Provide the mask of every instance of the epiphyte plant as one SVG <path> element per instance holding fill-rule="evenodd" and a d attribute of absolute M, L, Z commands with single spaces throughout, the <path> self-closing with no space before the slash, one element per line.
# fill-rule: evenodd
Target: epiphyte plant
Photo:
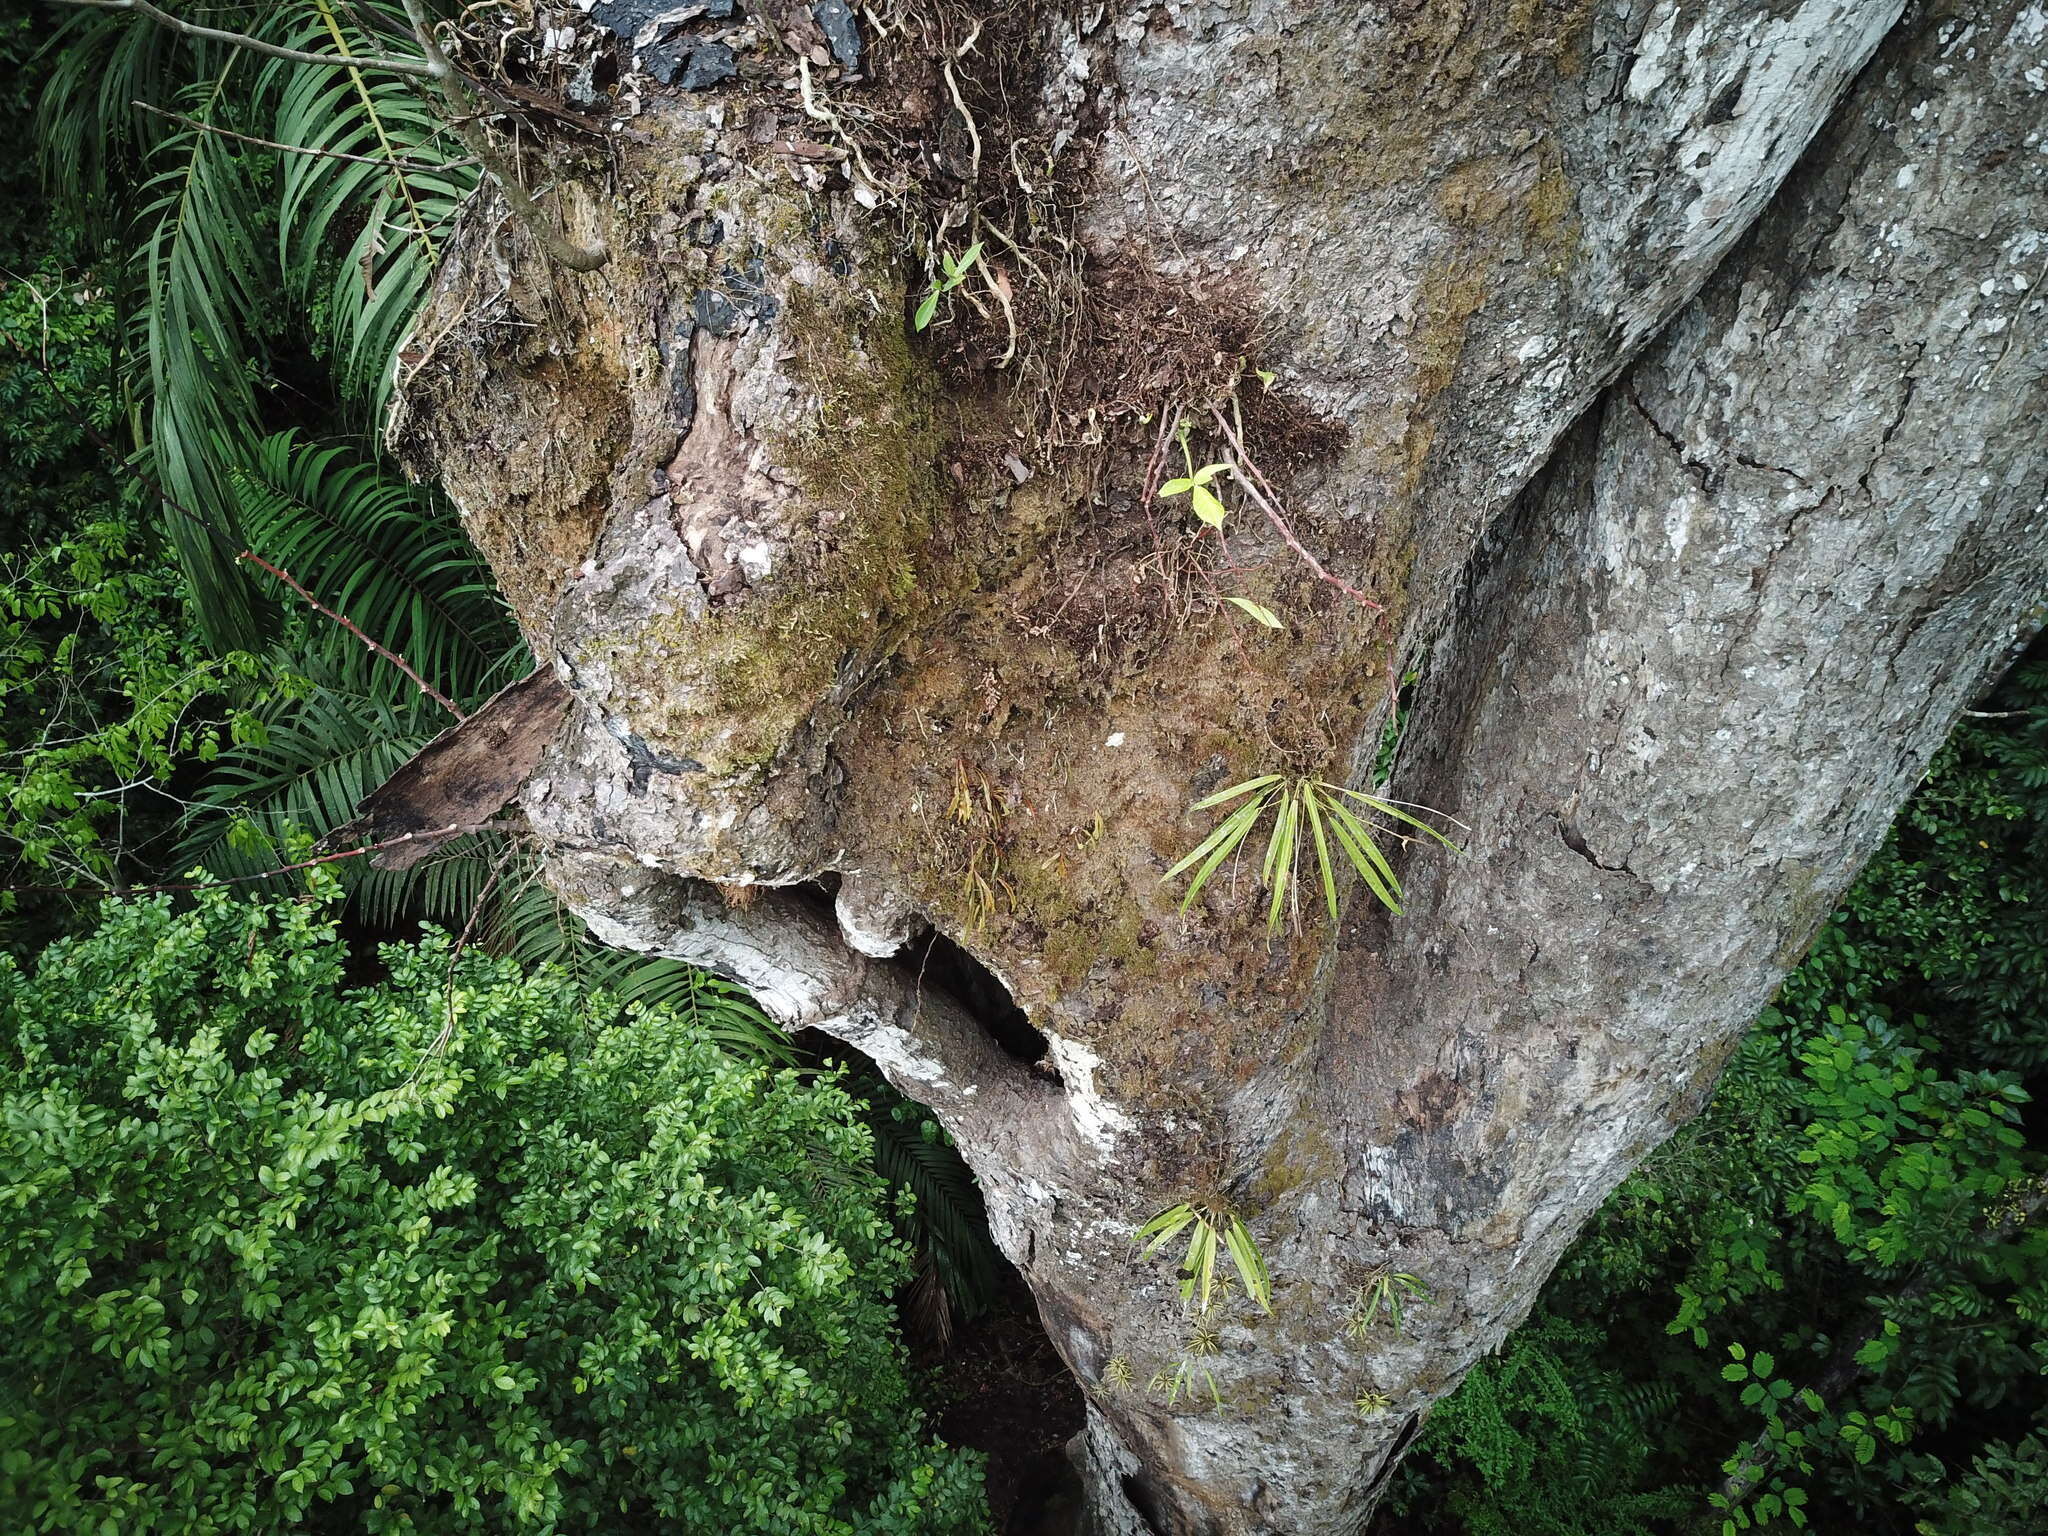
<path fill-rule="evenodd" d="M 1233 1213 L 1216 1207 L 1180 1202 L 1158 1213 L 1141 1227 L 1133 1240 L 1144 1245 L 1140 1257 L 1148 1259 L 1185 1230 L 1189 1237 L 1180 1265 L 1182 1301 L 1207 1314 L 1219 1284 L 1217 1261 L 1219 1252 L 1227 1253 L 1247 1296 L 1265 1313 L 1271 1313 L 1271 1277 L 1256 1244 L 1242 1220 Z"/>
<path fill-rule="evenodd" d="M 1188 911 L 1219 866 L 1241 847 L 1270 810 L 1274 813 L 1261 866 L 1261 882 L 1269 889 L 1268 931 L 1277 933 L 1286 914 L 1296 910 L 1297 867 L 1303 846 L 1311 847 L 1324 900 L 1332 924 L 1338 920 L 1337 871 L 1329 846 L 1334 842 L 1374 896 L 1396 915 L 1401 912 L 1402 887 L 1371 830 L 1353 806 L 1407 825 L 1457 853 L 1457 845 L 1398 804 L 1308 775 L 1274 772 L 1234 784 L 1196 802 L 1190 809 L 1200 811 L 1243 800 L 1199 845 L 1164 874 L 1167 881 L 1194 870 L 1180 907 Z"/>
<path fill-rule="evenodd" d="M 1360 1340 L 1384 1318 L 1397 1338 L 1402 1332 L 1404 1308 L 1427 1302 L 1431 1295 L 1428 1285 L 1415 1274 L 1393 1270 L 1383 1264 L 1369 1273 L 1364 1283 L 1355 1290 L 1344 1332 Z"/>
<path fill-rule="evenodd" d="M 1178 422 L 1177 436 L 1186 471 L 1184 475 L 1167 480 L 1158 489 L 1161 499 L 1187 495 L 1192 509 L 1201 522 L 1216 531 L 1220 541 L 1229 509 L 1213 488 L 1219 476 L 1238 473 L 1235 465 L 1221 461 L 1195 467 L 1189 443 L 1192 425 L 1184 417 Z M 1284 628 L 1283 622 L 1272 609 L 1251 599 L 1227 594 L 1223 599 L 1264 627 L 1276 630 Z M 1262 373 L 1260 377 L 1270 383 L 1271 375 Z"/>
<path fill-rule="evenodd" d="M 922 332 L 932 324 L 941 299 L 963 285 L 981 257 L 982 241 L 976 240 L 960 253 L 941 253 L 940 270 L 933 278 L 929 289 L 917 307 L 913 319 L 914 330 Z"/>

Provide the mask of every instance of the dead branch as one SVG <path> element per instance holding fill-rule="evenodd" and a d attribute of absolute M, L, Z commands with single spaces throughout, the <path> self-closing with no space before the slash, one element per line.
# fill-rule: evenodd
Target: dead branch
<path fill-rule="evenodd" d="M 434 687 L 404 658 L 373 639 L 347 617 L 324 605 L 303 585 L 282 568 L 267 561 L 245 548 L 237 557 L 254 565 L 286 584 L 317 612 L 343 627 L 375 654 L 399 668 L 421 692 L 439 704 L 459 721 L 467 718 L 453 701 Z"/>

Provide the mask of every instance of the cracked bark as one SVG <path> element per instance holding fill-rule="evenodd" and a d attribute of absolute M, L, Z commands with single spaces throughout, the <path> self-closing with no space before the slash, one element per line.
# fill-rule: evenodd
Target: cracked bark
<path fill-rule="evenodd" d="M 535 267 L 480 209 L 454 243 L 400 437 L 442 476 L 574 704 L 525 801 L 562 891 L 608 941 L 706 963 L 751 985 L 775 1017 L 845 1037 L 945 1119 L 986 1189 L 994 1227 L 1091 1402 L 1079 1457 L 1097 1530 L 1185 1534 L 1356 1531 L 1429 1407 L 1524 1315 L 1571 1234 L 1629 1168 L 1698 1106 L 1756 1008 L 1801 951 L 1986 673 L 2039 617 L 2045 561 L 2041 253 L 2048 244 L 2035 11 L 1836 3 L 1536 5 L 1419 13 L 1249 0 L 1044 22 L 1043 114 L 1094 159 L 1078 229 L 1097 267 L 1133 263 L 1186 292 L 1250 294 L 1264 323 L 1256 365 L 1350 435 L 1341 452 L 1289 468 L 1282 487 L 1294 532 L 1389 605 L 1383 625 L 1241 517 L 1230 541 L 1239 580 L 1289 622 L 1270 638 L 1160 599 L 1141 487 L 1150 427 L 1095 461 L 1032 444 L 1032 477 L 942 469 L 970 455 L 937 426 L 944 388 L 902 336 L 907 282 L 877 218 L 835 187 L 735 161 L 801 126 L 786 100 L 660 100 L 622 145 L 609 267 L 582 278 Z M 1185 922 L 1158 875 L 1206 830 L 1189 801 L 1283 760 L 1357 783 L 1377 755 L 1389 672 L 1422 666 L 1392 792 L 1465 821 L 1466 857 L 1405 856 L 1408 914 L 1396 921 L 1352 895 L 1342 924 L 1266 948 L 1253 904 L 1223 880 Z M 1213 1364 L 1229 1414 L 1106 1385 L 1112 1355 L 1144 1379 L 1185 1344 L 1169 1272 L 1135 1263 L 1129 1235 L 1162 1206 L 1205 1192 L 1230 1198 L 1274 1270 L 1275 1315 L 1233 1310 Z M 995 972 L 1048 1041 L 1050 1073 L 1008 1057 L 965 1011 L 886 954 L 928 922 Z M 1379 1264 L 1422 1275 L 1436 1296 L 1400 1338 L 1343 1330 L 1350 1293 Z M 845 918 L 789 890 L 730 907 L 708 882 L 787 888 L 837 874 Z"/>

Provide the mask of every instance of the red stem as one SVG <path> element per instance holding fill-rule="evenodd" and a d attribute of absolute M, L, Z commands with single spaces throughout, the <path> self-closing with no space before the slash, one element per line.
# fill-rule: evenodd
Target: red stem
<path fill-rule="evenodd" d="M 1246 473 L 1238 475 L 1238 482 L 1261 509 L 1289 546 L 1302 558 L 1317 577 L 1341 590 L 1358 603 L 1377 614 L 1385 612 L 1383 606 L 1331 573 L 1299 542 L 1277 506 L 1277 496 L 1221 411 L 1212 406 L 1211 413 L 1220 430 L 1237 454 L 1239 463 Z"/>
<path fill-rule="evenodd" d="M 283 874 L 374 853 L 420 839 L 445 837 L 485 828 L 451 824 L 443 827 L 414 831 L 355 848 L 319 856 L 270 870 L 244 875 L 219 877 L 209 880 L 102 889 L 100 894 L 123 897 L 194 891 L 218 886 L 267 880 Z M 0 893 L 19 894 L 73 894 L 94 890 L 91 886 L 68 885 L 0 885 Z"/>
<path fill-rule="evenodd" d="M 314 610 L 340 625 L 358 638 L 374 653 L 399 668 L 421 691 L 439 704 L 459 722 L 467 718 L 451 699 L 433 687 L 401 656 L 375 641 L 344 615 L 324 605 L 303 585 L 282 568 L 265 560 L 247 548 L 237 557 L 253 564 L 288 585 Z"/>

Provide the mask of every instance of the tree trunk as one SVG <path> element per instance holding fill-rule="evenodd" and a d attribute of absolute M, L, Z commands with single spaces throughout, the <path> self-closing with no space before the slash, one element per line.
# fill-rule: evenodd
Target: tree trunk
<path fill-rule="evenodd" d="M 1180 1535 L 1359 1530 L 1426 1411 L 1524 1316 L 1568 1240 L 1619 1179 L 1700 1105 L 1741 1034 L 1876 843 L 1958 712 L 2042 612 L 2048 23 L 2037 9 L 1808 0 L 1452 0 L 1360 6 L 1241 0 L 947 20 L 910 6 L 868 38 L 867 78 L 795 81 L 771 30 L 812 49 L 806 9 L 726 25 L 740 79 L 688 95 L 644 82 L 607 174 L 564 189 L 572 220 L 616 253 L 596 274 L 551 270 L 499 208 L 471 209 L 414 346 L 396 438 L 441 477 L 573 706 L 525 801 L 559 889 L 607 942 L 696 961 L 745 982 L 779 1021 L 837 1034 L 940 1115 L 981 1179 L 995 1232 L 1090 1401 L 1079 1456 L 1096 1530 Z M 1256 878 L 1264 828 L 1184 916 L 1163 873 L 1214 824 L 1197 798 L 1270 771 L 1372 788 L 1395 680 L 1417 671 L 1388 793 L 1458 818 L 1463 855 L 1406 847 L 1400 917 L 1344 880 L 1342 922 L 1323 923 L 1312 859 L 1298 919 L 1270 941 Z M 1183 1200 L 1240 1215 L 1272 1270 L 1271 1315 L 1238 1290 L 1198 1325 L 1133 1233 Z M 1226 460 L 1227 546 L 1155 489 L 1185 417 L 1192 465 Z M 902 252 L 906 221 L 942 255 L 983 250 L 920 336 L 906 322 L 930 280 Z M 1031 1028 L 956 979 L 965 967 L 914 941 L 926 924 L 998 977 Z M 1394 1328 L 1372 1291 L 1397 1273 L 1428 1286 Z"/>

